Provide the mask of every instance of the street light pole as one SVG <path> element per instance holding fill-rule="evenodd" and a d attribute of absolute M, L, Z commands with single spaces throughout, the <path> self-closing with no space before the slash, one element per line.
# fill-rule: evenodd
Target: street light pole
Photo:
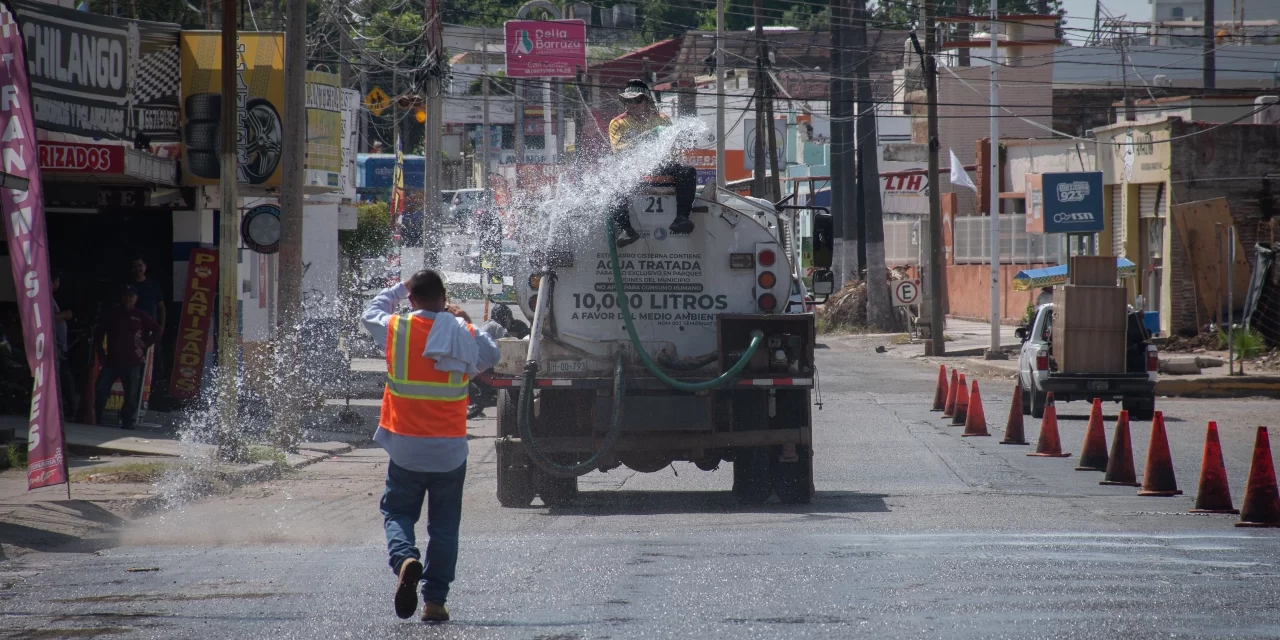
<path fill-rule="evenodd" d="M 988 174 L 988 182 L 990 198 L 990 300 L 990 348 L 987 355 L 989 359 L 1000 358 L 1000 266 L 999 225 L 1000 199 L 998 93 L 997 75 L 998 71 L 998 40 L 997 36 L 998 22 L 998 10 L 992 2 L 990 29 L 990 59 L 989 63 L 990 83 L 990 170 Z"/>

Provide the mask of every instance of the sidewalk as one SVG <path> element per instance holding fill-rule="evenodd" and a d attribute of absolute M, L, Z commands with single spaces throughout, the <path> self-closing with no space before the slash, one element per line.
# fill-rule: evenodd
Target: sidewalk
<path fill-rule="evenodd" d="M 1012 379 L 1016 377 L 1018 363 L 1017 354 L 1021 341 L 1013 334 L 1016 327 L 1001 325 L 1000 330 L 1000 345 L 1009 355 L 1009 360 L 985 360 L 983 355 L 990 345 L 990 324 L 947 318 L 945 334 L 949 339 L 946 343 L 947 357 L 924 357 L 924 340 L 898 345 L 884 345 L 887 352 L 895 356 L 916 359 L 933 364 L 941 363 L 986 377 Z M 1160 374 L 1157 378 L 1156 395 L 1166 397 L 1219 398 L 1254 397 L 1260 396 L 1280 397 L 1280 375 L 1272 373 L 1250 373 L 1244 376 L 1227 376 L 1227 366 L 1203 368 L 1198 375 L 1174 375 Z M 1161 359 L 1187 356 L 1191 354 L 1162 354 Z"/>

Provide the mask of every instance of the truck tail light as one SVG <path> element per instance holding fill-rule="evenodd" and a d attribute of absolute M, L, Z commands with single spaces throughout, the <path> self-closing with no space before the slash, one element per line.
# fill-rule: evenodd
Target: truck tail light
<path fill-rule="evenodd" d="M 758 279 L 758 284 L 761 289 L 771 289 L 776 285 L 777 281 L 776 277 L 771 271 L 764 271 L 759 274 Z"/>
<path fill-rule="evenodd" d="M 776 260 L 776 255 L 772 249 L 762 249 L 757 256 L 757 261 L 760 266 L 769 267 L 773 266 Z"/>
<path fill-rule="evenodd" d="M 769 293 L 765 293 L 758 298 L 758 305 L 760 309 L 767 312 L 771 312 L 775 310 L 777 305 L 776 297 Z"/>
<path fill-rule="evenodd" d="M 528 281 L 529 285 L 532 290 L 538 290 L 540 286 L 540 283 L 543 275 L 539 272 L 530 275 Z"/>
<path fill-rule="evenodd" d="M 1049 371 L 1049 356 L 1045 354 L 1038 354 L 1036 357 L 1036 371 Z"/>
<path fill-rule="evenodd" d="M 529 308 L 535 312 L 537 308 L 538 296 L 536 295 L 532 295 L 528 300 Z"/>
<path fill-rule="evenodd" d="M 1147 362 L 1146 367 L 1147 371 L 1152 372 L 1158 371 L 1159 361 L 1157 348 L 1149 347 L 1147 353 Z"/>

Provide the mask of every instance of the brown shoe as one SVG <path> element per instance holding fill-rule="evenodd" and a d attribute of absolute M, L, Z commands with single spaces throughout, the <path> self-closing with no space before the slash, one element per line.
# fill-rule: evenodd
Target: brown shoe
<path fill-rule="evenodd" d="M 409 619 L 417 608 L 417 590 L 423 571 L 423 566 L 420 561 L 414 558 L 407 558 L 400 566 L 398 583 L 394 598 L 395 614 L 402 619 Z"/>
<path fill-rule="evenodd" d="M 450 615 L 446 606 L 442 604 L 431 602 L 425 602 L 422 610 L 421 619 L 424 622 L 446 622 L 450 620 Z"/>

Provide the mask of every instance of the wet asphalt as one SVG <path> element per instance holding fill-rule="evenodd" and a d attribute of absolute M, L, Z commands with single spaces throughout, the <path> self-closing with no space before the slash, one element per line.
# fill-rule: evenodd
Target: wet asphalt
<path fill-rule="evenodd" d="M 386 457 L 377 449 L 361 449 L 270 483 L 138 520 L 95 553 L 39 553 L 0 563 L 0 638 L 521 638 L 555 640 L 599 638 L 1279 638 L 1280 530 L 1234 528 L 1232 516 L 1191 515 L 1205 420 L 1218 419 L 1234 500 L 1240 505 L 1255 426 L 1280 415 L 1275 400 L 1162 400 L 1182 497 L 1137 497 L 1133 488 L 1098 486 L 1102 473 L 1074 471 L 1077 459 L 1028 458 L 1028 448 L 998 444 L 1010 397 L 1006 382 L 982 381 L 993 438 L 966 438 L 928 409 L 935 371 L 889 354 L 876 354 L 867 340 L 831 340 L 819 351 L 823 408 L 815 413 L 815 502 L 808 506 L 739 507 L 730 496 L 731 469 L 703 473 L 684 463 L 652 475 L 620 470 L 583 477 L 580 503 L 568 508 L 501 509 L 494 498 L 492 440 L 472 439 L 459 576 L 450 599 L 454 622 L 431 626 L 396 619 L 391 611 L 392 576 L 384 560 L 377 504 Z M 1065 450 L 1078 454 L 1087 406 L 1066 405 L 1060 427 Z M 1132 426 L 1138 473 L 1142 474 L 1149 424 Z M 1035 440 L 1039 421 L 1027 419 L 1028 438 Z"/>

